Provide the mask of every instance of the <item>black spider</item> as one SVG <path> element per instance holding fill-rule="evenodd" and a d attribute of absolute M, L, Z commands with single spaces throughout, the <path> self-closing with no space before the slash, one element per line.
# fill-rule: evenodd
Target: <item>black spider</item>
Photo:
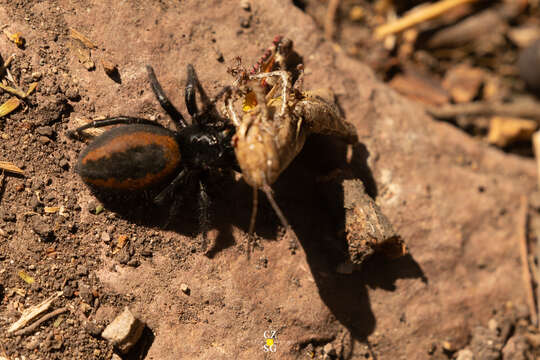
<path fill-rule="evenodd" d="M 187 183 L 189 178 L 196 180 L 199 189 L 200 229 L 203 234 L 204 247 L 206 243 L 206 234 L 209 228 L 209 200 L 206 183 L 212 170 L 239 170 L 231 143 L 235 130 L 228 120 L 221 117 L 215 107 L 215 103 L 229 88 L 222 89 L 214 99 L 210 100 L 202 88 L 192 65 L 187 65 L 187 83 L 185 89 L 185 103 L 192 120 L 191 124 L 187 123 L 181 114 L 168 99 L 156 78 L 152 67 L 147 66 L 148 75 L 152 89 L 158 101 L 175 123 L 177 131 L 172 131 L 155 122 L 141 118 L 121 116 L 92 122 L 74 130 L 78 134 L 87 129 L 119 124 L 125 125 L 110 129 L 95 139 L 80 155 L 77 163 L 76 170 L 86 184 L 98 191 L 144 191 L 157 188 L 161 191 L 154 198 L 155 204 L 161 204 L 168 198 L 172 197 L 180 186 Z M 200 112 L 197 106 L 196 94 L 197 90 L 203 105 Z M 172 209 L 177 207 L 178 197 L 175 195 Z"/>

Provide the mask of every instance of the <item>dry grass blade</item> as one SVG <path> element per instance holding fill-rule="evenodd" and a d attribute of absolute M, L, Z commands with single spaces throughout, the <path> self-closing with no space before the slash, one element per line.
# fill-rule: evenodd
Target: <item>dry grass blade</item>
<path fill-rule="evenodd" d="M 6 101 L 4 104 L 0 105 L 0 117 L 2 117 L 7 115 L 17 109 L 21 103 L 21 102 L 18 98 L 14 97 Z"/>
<path fill-rule="evenodd" d="M 34 92 L 38 85 L 38 82 L 35 82 L 31 83 L 25 95 L 25 98 L 32 94 Z"/>
<path fill-rule="evenodd" d="M 11 94 L 19 97 L 20 98 L 24 98 L 26 97 L 26 93 L 12 87 L 0 83 L 0 89 L 1 89 Z"/>
<path fill-rule="evenodd" d="M 72 28 L 70 28 L 70 34 L 71 38 L 81 41 L 87 48 L 92 49 L 97 48 L 97 46 L 89 39 L 84 35 L 78 31 Z"/>
<path fill-rule="evenodd" d="M 14 60 L 15 56 L 14 54 L 13 54 L 9 56 L 9 57 L 0 68 L 0 76 L 2 76 L 6 70 L 10 65 L 13 60 Z"/>
<path fill-rule="evenodd" d="M 375 36 L 377 39 L 381 39 L 389 35 L 400 32 L 423 22 L 437 17 L 457 6 L 468 3 L 477 1 L 479 0 L 443 0 L 423 8 L 393 22 L 380 26 L 375 29 Z"/>
<path fill-rule="evenodd" d="M 4 172 L 5 171 L 22 175 L 24 175 L 24 171 L 10 162 L 0 161 L 0 170 L 1 168 Z"/>

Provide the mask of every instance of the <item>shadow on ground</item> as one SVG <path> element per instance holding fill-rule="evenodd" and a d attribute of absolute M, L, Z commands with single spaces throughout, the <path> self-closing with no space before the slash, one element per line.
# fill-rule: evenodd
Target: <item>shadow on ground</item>
<path fill-rule="evenodd" d="M 367 342 L 367 338 L 374 330 L 376 323 L 369 300 L 368 288 L 379 288 L 394 292 L 396 280 L 402 278 L 419 278 L 427 282 L 424 273 L 416 261 L 409 255 L 391 261 L 383 256 L 374 256 L 364 263 L 361 270 L 348 274 L 341 274 L 336 271 L 339 265 L 349 261 L 348 246 L 345 239 L 345 215 L 342 183 L 343 179 L 360 179 L 371 197 L 378 195 L 376 185 L 367 163 L 369 154 L 363 143 L 352 146 L 352 155 L 347 163 L 347 145 L 335 139 L 323 136 L 311 136 L 301 153 L 273 186 L 276 200 L 290 223 L 306 253 L 307 260 L 319 290 L 321 298 L 341 324 L 347 328 L 353 338 L 362 342 Z M 209 194 L 212 201 L 212 227 L 217 229 L 219 234 L 208 250 L 207 256 L 211 257 L 236 243 L 231 231 L 233 226 L 240 228 L 246 233 L 251 212 L 252 190 L 242 181 L 234 181 L 232 174 L 216 174 L 211 177 L 209 183 Z M 143 202 L 140 197 L 122 200 L 101 198 L 107 208 L 134 223 L 148 227 L 162 228 L 171 214 L 170 206 L 157 207 L 150 202 L 148 195 Z M 182 201 L 174 218 L 169 223 L 169 229 L 181 234 L 195 237 L 199 234 L 197 198 L 197 187 L 193 184 L 181 192 Z M 279 239 L 279 221 L 264 196 L 260 196 L 259 211 L 256 226 L 256 234 L 265 239 Z"/>

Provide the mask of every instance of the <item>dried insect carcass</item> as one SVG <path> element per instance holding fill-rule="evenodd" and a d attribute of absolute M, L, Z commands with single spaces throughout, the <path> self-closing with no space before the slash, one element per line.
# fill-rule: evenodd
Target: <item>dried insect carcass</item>
<path fill-rule="evenodd" d="M 241 73 L 235 85 L 225 97 L 226 113 L 237 129 L 233 141 L 234 150 L 245 181 L 253 187 L 253 207 L 249 230 L 251 234 L 254 228 L 258 201 L 258 189 L 263 190 L 284 227 L 288 228 L 289 224 L 273 197 L 270 187 L 302 149 L 309 134 L 316 133 L 337 136 L 350 143 L 355 143 L 357 139 L 355 127 L 342 117 L 332 98 L 331 92 L 322 90 L 310 91 L 302 91 L 293 88 L 291 72 L 287 71 L 284 64 L 286 56 L 278 50 L 283 41 L 276 42 L 276 55 L 265 63 L 257 68 L 264 70 L 277 64 L 283 70 L 247 74 Z M 243 99 L 243 113 L 240 117 L 235 108 L 236 100 Z M 264 87 L 268 84 L 273 84 L 269 90 Z M 280 48 L 291 49 L 283 46 Z"/>

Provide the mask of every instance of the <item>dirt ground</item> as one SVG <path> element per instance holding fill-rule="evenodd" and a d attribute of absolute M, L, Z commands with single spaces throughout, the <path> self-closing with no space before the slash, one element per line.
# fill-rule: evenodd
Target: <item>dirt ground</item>
<path fill-rule="evenodd" d="M 127 305 L 146 325 L 142 340 L 126 359 L 450 359 L 466 346 L 487 349 L 490 337 L 515 347 L 506 349 L 509 359 L 520 351 L 514 336 L 527 331 L 528 318 L 517 239 L 521 196 L 532 193 L 536 185 L 535 160 L 505 153 L 475 139 L 451 125 L 432 120 L 419 105 L 410 102 L 380 82 L 366 65 L 346 55 L 328 43 L 312 18 L 291 2 L 279 1 L 252 1 L 247 11 L 239 1 L 40 1 L 0 0 L 0 18 L 10 32 L 20 32 L 27 41 L 22 50 L 0 34 L 0 53 L 5 60 L 11 53 L 17 55 L 9 68 L 24 90 L 36 80 L 39 87 L 22 108 L 0 120 L 0 160 L 12 162 L 24 170 L 24 176 L 7 176 L 0 203 L 0 359 L 112 359 L 113 347 L 99 334 Z M 149 88 L 145 67 L 151 64 L 171 101 L 186 115 L 183 97 L 187 64 L 193 64 L 207 93 L 214 94 L 233 80 L 227 71 L 239 56 L 244 64 L 253 64 L 278 33 L 292 39 L 305 64 L 305 89 L 331 86 L 348 120 L 356 126 L 361 141 L 352 147 L 352 161 L 346 162 L 347 146 L 332 138 L 314 136 L 274 186 L 275 194 L 301 243 L 295 250 L 266 200 L 261 200 L 256 230 L 257 242 L 249 260 L 246 251 L 248 223 L 251 212 L 251 190 L 238 174 L 224 174 L 211 181 L 211 245 L 207 254 L 201 249 L 195 194 L 186 194 L 178 219 L 163 228 L 169 210 L 126 197 L 104 208 L 73 170 L 78 155 L 86 144 L 66 136 L 81 120 L 120 115 L 140 116 L 173 126 Z M 350 179 L 360 179 L 409 248 L 409 254 L 394 261 L 377 255 L 350 273 L 340 272 L 345 256 L 343 193 L 337 180 L 324 180 L 338 168 Z M 41 325 L 31 334 L 14 336 L 6 332 L 25 309 L 62 290 L 63 294 L 52 306 L 70 310 Z M 96 68 L 90 71 L 80 62 L 69 36 L 70 28 L 78 30 L 98 46 L 90 52 Z M 275 353 L 263 351 L 268 330 L 277 332 Z M 117 64 L 119 77 L 112 80 L 103 70 L 102 59 Z M 21 273 L 35 280 L 30 285 Z M 189 293 L 180 290 L 187 283 Z M 1 103 L 10 97 L 3 93 Z"/>

